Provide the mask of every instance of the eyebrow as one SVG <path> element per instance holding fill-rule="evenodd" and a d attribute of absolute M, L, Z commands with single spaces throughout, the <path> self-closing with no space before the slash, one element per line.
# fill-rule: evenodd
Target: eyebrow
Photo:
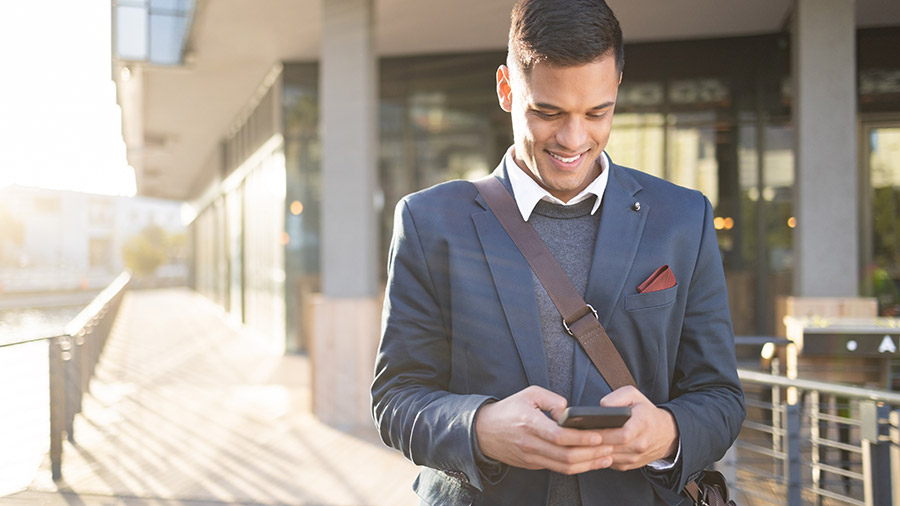
<path fill-rule="evenodd" d="M 533 105 L 534 108 L 552 110 L 556 111 L 560 111 L 563 109 L 552 104 L 544 103 L 537 103 Z M 610 101 L 593 107 L 592 106 L 591 110 L 601 110 L 606 109 L 614 105 L 614 101 Z"/>

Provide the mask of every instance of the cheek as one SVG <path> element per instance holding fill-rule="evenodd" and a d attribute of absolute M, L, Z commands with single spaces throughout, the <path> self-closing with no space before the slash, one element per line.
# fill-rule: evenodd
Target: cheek
<path fill-rule="evenodd" d="M 536 119 L 527 119 L 525 122 L 523 131 L 526 139 L 534 143 L 542 143 L 553 139 L 554 133 L 552 123 Z"/>
<path fill-rule="evenodd" d="M 511 116 L 514 136 L 517 140 L 528 137 L 528 130 L 529 128 L 526 116 L 520 111 L 515 108 L 511 114 Z"/>
<path fill-rule="evenodd" d="M 605 147 L 608 142 L 610 136 L 611 130 L 611 120 L 605 120 L 597 125 L 591 130 L 591 135 L 595 142 L 597 142 L 601 147 Z"/>

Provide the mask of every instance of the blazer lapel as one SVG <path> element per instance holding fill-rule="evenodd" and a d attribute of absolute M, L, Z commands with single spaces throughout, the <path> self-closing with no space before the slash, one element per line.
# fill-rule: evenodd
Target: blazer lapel
<path fill-rule="evenodd" d="M 475 199 L 485 210 L 473 214 L 472 218 L 478 235 L 513 338 L 525 371 L 529 384 L 549 388 L 549 381 L 531 268 L 503 227 L 489 209 L 479 193 Z M 511 191 L 503 162 L 493 174 Z"/>
<path fill-rule="evenodd" d="M 599 227 L 585 295 L 585 300 L 597 310 L 600 323 L 607 328 L 623 290 L 625 281 L 634 261 L 649 209 L 646 203 L 635 206 L 639 199 L 635 196 L 642 188 L 622 167 L 610 163 L 610 176 L 604 193 Z M 582 349 L 577 347 L 574 367 L 573 400 L 576 404 L 583 396 L 587 375 L 595 367 Z M 612 334 L 611 339 L 620 353 L 626 349 L 628 343 L 617 340 Z"/>

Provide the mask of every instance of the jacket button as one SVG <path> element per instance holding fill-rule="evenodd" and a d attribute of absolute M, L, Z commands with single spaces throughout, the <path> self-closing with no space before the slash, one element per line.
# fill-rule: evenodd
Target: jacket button
<path fill-rule="evenodd" d="M 635 211 L 640 211 L 641 207 L 641 203 L 636 201 L 632 206 L 632 210 Z"/>

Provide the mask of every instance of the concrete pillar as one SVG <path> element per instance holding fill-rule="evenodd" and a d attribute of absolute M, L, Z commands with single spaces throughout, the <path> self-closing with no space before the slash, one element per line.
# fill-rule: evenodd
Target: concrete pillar
<path fill-rule="evenodd" d="M 373 0 L 322 0 L 322 45 L 320 81 L 320 95 L 323 193 L 322 210 L 322 256 L 323 294 L 329 297 L 372 297 L 376 291 L 377 254 L 376 245 L 376 216 L 373 197 L 375 188 L 377 108 L 376 96 L 377 78 L 376 62 L 373 49 Z"/>
<path fill-rule="evenodd" d="M 793 57 L 793 121 L 795 132 L 796 175 L 795 184 L 795 213 L 798 223 L 794 236 L 794 296 L 844 297 L 858 295 L 859 278 L 858 175 L 857 167 L 855 25 L 854 0 L 796 0 L 793 21 L 792 45 Z"/>
<path fill-rule="evenodd" d="M 323 422 L 347 430 L 373 427 L 369 406 L 369 393 L 379 332 L 381 300 L 378 295 L 377 264 L 377 215 L 374 204 L 377 152 L 377 69 L 373 46 L 373 0 L 322 0 L 322 29 L 320 71 L 320 103 L 322 158 L 322 293 L 312 304 L 312 333 L 311 353 L 313 376 L 313 411 Z"/>

